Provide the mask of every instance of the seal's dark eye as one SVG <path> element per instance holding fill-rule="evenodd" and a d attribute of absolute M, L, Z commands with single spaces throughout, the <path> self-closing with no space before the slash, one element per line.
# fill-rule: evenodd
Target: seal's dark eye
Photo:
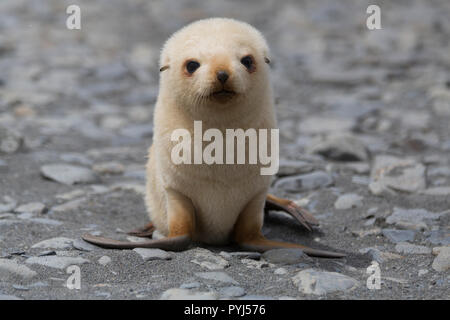
<path fill-rule="evenodd" d="M 249 55 L 244 57 L 239 61 L 250 71 L 252 71 L 254 67 L 254 64 L 253 57 Z"/>
<path fill-rule="evenodd" d="M 195 72 L 200 66 L 200 64 L 198 62 L 194 61 L 191 61 L 187 62 L 186 66 L 186 70 L 191 74 Z"/>

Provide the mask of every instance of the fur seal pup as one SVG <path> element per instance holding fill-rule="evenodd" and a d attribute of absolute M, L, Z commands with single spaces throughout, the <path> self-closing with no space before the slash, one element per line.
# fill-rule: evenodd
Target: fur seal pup
<path fill-rule="evenodd" d="M 260 170 L 263 166 L 260 161 L 256 164 L 175 164 L 171 158 L 172 150 L 176 143 L 172 138 L 173 131 L 183 127 L 191 136 L 194 132 L 194 121 L 201 121 L 204 129 L 215 129 L 222 133 L 231 128 L 252 129 L 276 129 L 276 121 L 269 75 L 269 49 L 261 33 L 247 23 L 225 18 L 213 18 L 197 21 L 188 25 L 172 35 L 164 45 L 160 59 L 160 88 L 154 114 L 154 135 L 147 165 L 146 205 L 152 222 L 144 228 L 131 234 L 150 237 L 155 229 L 167 236 L 162 239 L 154 239 L 136 243 L 115 240 L 84 234 L 83 239 L 91 243 L 108 248 L 158 248 L 177 251 L 184 250 L 193 242 L 221 245 L 233 242 L 243 249 L 262 252 L 273 248 L 301 248 L 308 255 L 326 257 L 342 257 L 346 254 L 313 249 L 298 244 L 268 240 L 261 234 L 265 210 L 283 210 L 290 214 L 309 230 L 319 223 L 312 215 L 291 201 L 268 194 L 271 179 L 271 175 L 261 175 Z"/>

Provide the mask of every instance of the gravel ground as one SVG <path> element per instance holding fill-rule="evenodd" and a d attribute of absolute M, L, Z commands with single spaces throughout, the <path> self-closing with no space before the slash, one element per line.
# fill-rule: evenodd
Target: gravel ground
<path fill-rule="evenodd" d="M 382 31 L 366 29 L 367 1 L 245 1 L 175 1 L 118 0 L 76 1 L 46 0 L 1 0 L 0 13 L 0 299 L 157 299 L 161 298 L 244 299 L 449 299 L 450 235 L 450 126 L 450 4 L 447 0 L 417 1 L 377 1 L 381 8 Z M 294 241 L 318 248 L 339 249 L 349 253 L 346 259 L 307 258 L 298 251 L 277 250 L 262 255 L 236 253 L 236 247 L 196 247 L 181 253 L 155 251 L 105 250 L 81 242 L 80 235 L 86 232 L 126 239 L 125 232 L 148 223 L 143 197 L 145 154 L 152 141 L 152 112 L 158 89 L 158 58 L 161 45 L 170 34 L 191 21 L 210 16 L 233 17 L 251 23 L 263 32 L 272 48 L 273 76 L 281 139 L 281 168 L 271 191 L 290 198 L 309 209 L 321 222 L 320 228 L 310 233 L 284 214 L 271 211 L 265 222 L 264 232 L 269 238 Z M 65 9 L 70 4 L 79 4 L 82 16 L 82 30 L 67 30 Z M 81 290 L 67 288 L 67 266 L 79 265 Z M 366 282 L 379 265 L 380 289 L 369 289 Z"/>

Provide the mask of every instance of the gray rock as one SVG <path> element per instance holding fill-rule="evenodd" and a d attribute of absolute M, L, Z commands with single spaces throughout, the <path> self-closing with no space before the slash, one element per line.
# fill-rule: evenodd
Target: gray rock
<path fill-rule="evenodd" d="M 308 294 L 321 295 L 330 293 L 338 291 L 348 291 L 352 290 L 358 286 L 359 282 L 352 278 L 339 273 L 333 272 L 325 272 L 319 271 L 312 269 L 306 269 L 296 274 L 292 279 L 295 285 L 298 286 L 299 291 Z"/>
<path fill-rule="evenodd" d="M 434 196 L 450 196 L 450 186 L 442 186 L 438 187 L 435 187 L 429 188 L 423 191 L 423 194 Z"/>
<path fill-rule="evenodd" d="M 180 286 L 181 289 L 193 289 L 198 288 L 202 285 L 198 282 L 188 282 L 190 283 L 185 283 Z"/>
<path fill-rule="evenodd" d="M 386 229 L 382 229 L 382 234 L 391 241 L 395 243 L 403 242 L 408 241 L 413 241 L 415 237 L 416 232 L 412 230 L 406 230 Z"/>
<path fill-rule="evenodd" d="M 111 262 L 112 261 L 110 257 L 108 256 L 102 256 L 98 261 L 98 263 L 104 266 Z"/>
<path fill-rule="evenodd" d="M 354 126 L 354 120 L 347 118 L 330 117 L 322 116 L 311 116 L 302 121 L 299 125 L 300 132 L 308 134 L 314 134 L 336 132 L 346 132 L 351 130 Z"/>
<path fill-rule="evenodd" d="M 434 260 L 432 264 L 432 268 L 438 272 L 442 272 L 446 271 L 450 269 L 450 247 L 441 247 L 437 256 Z"/>
<path fill-rule="evenodd" d="M 123 165 L 117 162 L 101 162 L 103 163 L 98 163 L 93 165 L 92 169 L 96 172 L 100 174 L 122 174 L 125 170 Z"/>
<path fill-rule="evenodd" d="M 241 251 L 243 252 L 232 252 L 229 254 L 233 257 L 244 258 L 256 260 L 259 260 L 261 256 L 261 253 L 257 252 L 247 252 Z"/>
<path fill-rule="evenodd" d="M 217 282 L 226 283 L 230 283 L 238 286 L 238 282 L 225 273 L 223 272 L 218 272 L 214 271 L 212 272 L 204 272 L 196 273 L 195 275 L 203 279 L 210 280 Z"/>
<path fill-rule="evenodd" d="M 97 179 L 97 177 L 92 170 L 86 168 L 73 165 L 63 164 L 51 164 L 49 165 L 45 165 L 41 167 L 41 174 L 45 177 L 60 183 L 68 185 L 72 185 L 78 183 L 86 183 L 95 182 Z"/>
<path fill-rule="evenodd" d="M 137 253 L 142 257 L 144 261 L 161 260 L 168 260 L 172 259 L 172 258 L 171 254 L 165 251 L 160 249 L 146 248 L 136 248 L 132 250 Z"/>
<path fill-rule="evenodd" d="M 328 159 L 339 161 L 364 161 L 368 160 L 369 156 L 368 152 L 366 148 L 362 142 L 356 137 L 352 135 L 347 134 L 343 135 L 335 135 L 333 134 L 318 142 L 311 146 L 307 151 L 310 153 L 320 154 L 321 155 Z"/>
<path fill-rule="evenodd" d="M 434 230 L 430 232 L 426 240 L 436 245 L 450 245 L 450 230 Z"/>
<path fill-rule="evenodd" d="M 312 190 L 325 187 L 332 185 L 334 181 L 331 175 L 323 171 L 315 171 L 315 172 L 278 179 L 275 183 L 274 187 L 288 191 L 293 192 Z"/>
<path fill-rule="evenodd" d="M 286 249 L 274 249 L 266 251 L 262 256 L 264 259 L 270 263 L 279 264 L 283 264 L 290 265 L 305 262 L 309 262 L 313 260 L 305 255 L 301 249 Z"/>
<path fill-rule="evenodd" d="M 371 172 L 371 183 L 369 187 L 372 193 L 376 195 L 380 195 L 385 191 L 392 191 L 415 192 L 422 191 L 426 188 L 425 173 L 425 166 L 420 163 L 418 163 L 413 159 L 407 158 L 403 159 L 391 156 L 383 155 L 376 157 Z"/>
<path fill-rule="evenodd" d="M 67 249 L 71 249 L 74 240 L 72 239 L 67 238 L 63 237 L 55 237 L 57 238 L 53 238 L 42 241 L 33 245 L 32 248 L 36 248 L 55 249 L 63 249 L 61 250 Z"/>
<path fill-rule="evenodd" d="M 363 203 L 362 201 L 363 199 L 364 198 L 356 194 L 346 194 L 339 196 L 339 197 L 334 204 L 334 207 L 339 210 L 346 210 L 348 209 L 362 207 Z"/>
<path fill-rule="evenodd" d="M 312 171 L 314 169 L 314 165 L 308 162 L 302 161 L 300 161 L 281 159 L 279 165 L 279 169 L 277 173 L 278 176 L 287 176 L 299 174 L 308 173 Z"/>
<path fill-rule="evenodd" d="M 395 207 L 393 211 L 393 214 L 386 218 L 386 222 L 389 224 L 392 224 L 401 228 L 413 229 L 414 230 L 423 230 L 427 229 L 427 221 L 437 220 L 443 213 L 433 213 L 421 208 L 413 209 L 406 209 Z"/>
<path fill-rule="evenodd" d="M 80 198 L 69 201 L 57 206 L 52 207 L 51 210 L 52 213 L 64 213 L 75 210 L 79 209 L 81 205 L 82 205 L 86 202 L 87 198 L 83 197 L 84 198 Z"/>
<path fill-rule="evenodd" d="M 0 153 L 6 153 L 10 154 L 16 152 L 21 146 L 23 142 L 23 138 L 21 134 L 17 131 L 12 129 L 1 126 L 0 127 Z"/>
<path fill-rule="evenodd" d="M 395 246 L 395 250 L 400 253 L 407 254 L 431 254 L 431 249 L 427 247 L 423 246 L 410 244 L 405 242 L 400 242 Z"/>
<path fill-rule="evenodd" d="M 230 287 L 225 287 L 220 289 L 219 291 L 220 295 L 227 297 L 231 297 L 232 298 L 237 297 L 241 297 L 245 295 L 246 294 L 245 290 L 241 287 L 235 286 L 228 286 Z"/>
<path fill-rule="evenodd" d="M 48 267 L 59 269 L 65 269 L 71 265 L 78 265 L 86 263 L 89 263 L 89 260 L 79 257 L 71 257 L 49 256 L 44 256 L 42 257 L 31 257 L 26 260 L 25 263 L 30 264 L 36 264 Z"/>
<path fill-rule="evenodd" d="M 20 265 L 17 261 L 13 260 L 6 259 L 0 258 L 0 278 L 4 279 L 5 278 L 9 276 L 14 276 L 19 277 L 23 279 L 30 279 L 36 276 L 38 274 L 37 273 L 26 266 L 22 265 Z"/>
<path fill-rule="evenodd" d="M 12 198 L 9 196 L 3 196 L 0 201 L 0 213 L 9 212 L 16 208 L 17 204 L 17 201 L 16 201 Z"/>
<path fill-rule="evenodd" d="M 176 288 L 172 288 L 167 290 L 163 292 L 160 298 L 160 300 L 218 300 L 218 294 L 212 291 L 207 292 L 195 291 L 187 289 Z"/>
<path fill-rule="evenodd" d="M 47 209 L 45 204 L 38 202 L 32 202 L 30 203 L 29 203 L 21 205 L 14 210 L 15 212 L 19 213 L 23 213 L 40 214 L 44 213 L 46 210 Z"/>
<path fill-rule="evenodd" d="M 99 248 L 99 247 L 93 245 L 81 239 L 74 239 L 72 243 L 73 248 L 82 251 L 90 252 L 96 250 L 100 249 Z"/>
<path fill-rule="evenodd" d="M 214 254 L 210 251 L 206 249 L 202 248 L 196 248 L 192 250 L 193 256 L 194 254 L 195 259 L 191 260 L 191 262 L 199 265 L 210 270 L 221 270 L 228 267 L 230 265 L 228 261 L 221 257 Z"/>

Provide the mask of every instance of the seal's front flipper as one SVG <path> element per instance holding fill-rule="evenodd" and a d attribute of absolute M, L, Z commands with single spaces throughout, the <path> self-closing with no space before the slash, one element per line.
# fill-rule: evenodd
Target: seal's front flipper
<path fill-rule="evenodd" d="M 82 239 L 92 244 L 99 246 L 103 248 L 116 249 L 123 249 L 146 248 L 157 248 L 170 251 L 182 251 L 187 249 L 191 243 L 190 235 L 185 235 L 163 238 L 164 239 L 151 240 L 140 242 L 121 241 L 102 237 L 95 236 L 88 234 L 82 235 Z"/>
<path fill-rule="evenodd" d="M 155 228 L 152 222 L 148 223 L 148 224 L 141 228 L 133 230 L 127 233 L 129 235 L 135 236 L 138 237 L 142 237 L 151 238 L 155 229 Z"/>
<path fill-rule="evenodd" d="M 305 209 L 297 205 L 291 200 L 279 198 L 273 195 L 268 194 L 266 199 L 265 206 L 265 210 L 283 211 L 289 214 L 293 217 L 308 230 L 312 232 L 312 227 L 320 225 L 319 224 L 318 220 L 309 212 Z"/>

